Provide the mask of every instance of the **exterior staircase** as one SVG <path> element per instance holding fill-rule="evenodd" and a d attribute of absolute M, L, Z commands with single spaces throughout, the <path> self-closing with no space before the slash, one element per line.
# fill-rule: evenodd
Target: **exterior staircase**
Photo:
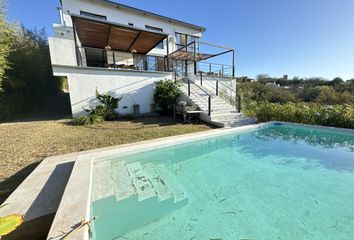
<path fill-rule="evenodd" d="M 230 99 L 236 98 L 232 96 L 232 92 L 228 88 L 228 86 L 220 84 L 216 88 L 216 81 L 224 81 L 225 83 L 225 78 L 219 79 L 215 77 L 209 78 L 203 77 L 202 85 L 198 79 L 198 76 L 190 76 L 189 79 L 190 91 L 190 95 L 188 95 L 188 78 L 184 78 L 180 80 L 180 89 L 183 95 L 205 112 L 200 116 L 204 121 L 208 122 L 220 127 L 234 127 L 251 124 L 255 123 L 255 119 L 244 117 L 242 113 L 237 110 L 235 106 L 231 103 Z M 210 98 L 210 117 L 209 114 L 209 96 Z M 218 95 L 216 95 L 216 89 L 218 89 Z"/>
<path fill-rule="evenodd" d="M 164 216 L 177 210 L 188 204 L 188 197 L 183 188 L 165 166 L 161 164 L 156 165 L 149 163 L 143 165 L 139 162 L 127 163 L 123 161 L 102 161 L 94 163 L 94 168 L 92 198 L 92 204 L 93 214 L 98 214 L 98 219 L 94 222 L 95 229 L 99 229 L 96 234 L 101 234 L 95 239 L 113 239 L 118 236 L 122 236 L 131 231 L 158 220 Z M 99 217 L 100 215 L 113 220 L 107 223 L 107 220 L 100 222 Z M 113 234 L 111 229 L 115 229 Z"/>

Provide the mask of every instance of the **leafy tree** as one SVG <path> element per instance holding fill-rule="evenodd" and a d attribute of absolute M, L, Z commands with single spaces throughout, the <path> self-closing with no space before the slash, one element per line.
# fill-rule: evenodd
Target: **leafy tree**
<path fill-rule="evenodd" d="M 23 27 L 18 27 L 14 29 L 11 41 L 11 51 L 7 57 L 9 67 L 5 69 L 2 85 L 3 91 L 0 95 L 0 119 L 8 118 L 18 115 L 27 115 L 34 112 L 47 102 L 60 91 L 60 82 L 53 77 L 46 34 L 43 28 L 41 31 L 33 30 L 29 30 Z"/>
<path fill-rule="evenodd" d="M 317 102 L 324 104 L 330 105 L 341 104 L 353 104 L 354 106 L 354 95 L 346 91 L 341 93 L 342 92 L 336 92 L 332 87 L 326 86 L 320 87 L 321 91 L 316 101 Z"/>
<path fill-rule="evenodd" d="M 344 82 L 342 78 L 338 77 L 334 78 L 331 82 L 331 84 L 335 86 L 340 84 Z"/>
<path fill-rule="evenodd" d="M 11 40 L 13 32 L 13 27 L 7 22 L 6 9 L 6 4 L 5 0 L 0 0 L 0 90 L 2 90 L 2 83 L 4 79 L 5 75 L 5 70 L 9 68 L 8 55 L 10 54 L 11 48 Z"/>
<path fill-rule="evenodd" d="M 298 93 L 299 98 L 305 102 L 310 102 L 314 101 L 319 97 L 321 90 L 321 88 L 317 87 L 309 87 L 304 89 Z"/>

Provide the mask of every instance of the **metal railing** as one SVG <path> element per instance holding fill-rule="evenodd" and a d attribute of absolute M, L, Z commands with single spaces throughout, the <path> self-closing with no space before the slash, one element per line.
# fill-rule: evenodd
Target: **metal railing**
<path fill-rule="evenodd" d="M 222 95 L 219 97 L 223 98 L 228 101 L 233 107 L 234 105 L 236 109 L 240 114 L 242 105 L 241 102 L 242 100 L 240 95 L 236 90 L 231 88 L 231 87 L 226 85 L 223 81 L 220 81 L 212 76 L 208 75 L 207 77 L 212 78 L 215 82 L 215 88 L 214 85 L 209 81 L 203 81 L 203 73 L 201 72 L 200 71 L 199 76 L 200 84 L 202 87 L 203 83 L 207 83 L 213 90 L 214 91 L 216 96 Z M 223 94 L 225 93 L 221 90 L 220 92 L 220 89 L 224 89 L 223 88 L 228 90 L 232 92 L 232 94 Z"/>
<path fill-rule="evenodd" d="M 233 77 L 232 76 L 233 72 L 233 67 L 230 65 L 221 64 L 217 63 L 212 63 L 203 61 L 197 63 L 197 72 L 212 76 Z"/>
<path fill-rule="evenodd" d="M 201 94 L 193 96 L 196 98 L 204 104 L 208 109 L 208 116 L 212 115 L 211 114 L 211 107 L 212 95 L 207 92 L 207 91 L 197 84 L 192 80 L 190 78 L 186 77 L 187 78 L 181 78 L 187 85 L 187 93 L 190 98 L 191 94 L 191 89 L 192 87 L 196 87 L 202 91 L 205 96 L 201 95 Z M 176 84 L 178 82 L 177 75 L 178 75 L 176 69 L 174 72 L 174 78 Z M 207 103 L 204 102 L 207 101 Z M 197 97 L 198 96 L 200 97 Z"/>
<path fill-rule="evenodd" d="M 166 57 L 139 54 L 112 50 L 108 50 L 99 48 L 85 47 L 77 47 L 78 64 L 79 66 L 88 67 L 95 67 L 115 69 L 137 70 L 146 71 L 160 71 L 164 72 L 168 71 L 168 67 L 166 62 Z"/>

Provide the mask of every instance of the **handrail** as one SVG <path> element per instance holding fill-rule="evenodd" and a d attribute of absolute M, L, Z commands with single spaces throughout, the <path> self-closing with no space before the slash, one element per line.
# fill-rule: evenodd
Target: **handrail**
<path fill-rule="evenodd" d="M 235 93 L 235 97 L 236 96 L 238 101 L 236 102 L 238 102 L 237 106 L 237 110 L 240 114 L 241 110 L 241 97 L 239 93 L 235 90 L 226 85 L 222 82 L 220 82 L 223 86 L 230 90 L 234 93 Z M 217 79 L 217 84 L 219 84 L 219 82 Z M 230 98 L 232 98 L 231 96 Z"/>
<path fill-rule="evenodd" d="M 189 78 L 188 77 L 188 81 L 192 82 L 192 83 L 200 89 L 206 94 L 210 97 L 213 98 L 213 96 L 211 95 L 205 90 L 200 86 L 194 82 L 194 81 Z"/>
<path fill-rule="evenodd" d="M 225 87 L 230 90 L 234 93 L 235 93 L 235 95 L 237 99 L 237 110 L 240 114 L 241 110 L 241 95 L 235 90 L 226 85 L 221 81 L 220 81 L 214 77 L 212 76 L 207 76 L 215 80 L 216 81 L 216 85 L 215 89 L 216 93 L 216 96 L 218 96 L 219 90 L 219 83 Z M 202 83 L 202 78 L 203 74 L 201 73 L 200 72 L 201 85 Z M 232 99 L 232 95 L 230 98 L 230 102 Z"/>
<path fill-rule="evenodd" d="M 214 97 L 211 95 L 205 90 L 200 86 L 198 85 L 192 80 L 188 77 L 187 76 L 188 92 L 188 96 L 192 95 L 191 94 L 190 90 L 191 84 L 192 83 L 193 83 L 195 87 L 196 85 L 201 91 L 202 89 L 202 92 L 206 94 L 208 99 L 208 116 L 212 115 L 211 114 L 211 99 Z M 176 74 L 177 71 L 176 70 L 174 71 L 175 77 L 175 83 L 177 83 L 177 79 Z M 205 96 L 200 95 L 201 97 L 205 99 Z M 184 81 L 185 83 L 185 80 Z"/>

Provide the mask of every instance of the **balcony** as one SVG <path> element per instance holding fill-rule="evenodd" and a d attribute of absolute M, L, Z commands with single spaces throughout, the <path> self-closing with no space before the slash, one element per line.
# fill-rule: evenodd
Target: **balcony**
<path fill-rule="evenodd" d="M 113 50 L 88 47 L 78 47 L 77 50 L 78 62 L 78 66 L 85 67 L 93 67 L 114 69 L 123 70 L 151 71 L 165 72 L 168 70 L 167 65 L 166 57 L 157 56 L 151 55 L 138 54 L 127 52 Z"/>
<path fill-rule="evenodd" d="M 168 54 L 168 48 L 165 56 L 154 56 L 156 55 L 147 54 L 165 39 L 168 46 L 167 34 L 120 24 L 110 22 L 105 20 L 97 19 L 79 15 L 71 14 L 73 23 L 75 47 L 76 51 L 77 66 L 84 67 L 93 67 L 125 70 L 148 71 L 159 71 L 164 72 L 168 71 L 168 61 L 166 56 Z"/>

